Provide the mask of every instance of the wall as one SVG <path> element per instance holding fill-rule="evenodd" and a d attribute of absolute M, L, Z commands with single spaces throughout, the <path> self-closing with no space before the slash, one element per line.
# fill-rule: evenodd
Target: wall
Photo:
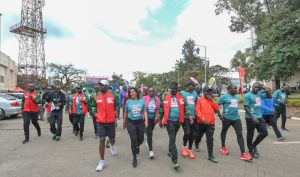
<path fill-rule="evenodd" d="M 16 87 L 17 83 L 17 66 L 15 62 L 8 56 L 0 51 L 0 90 L 5 91 L 10 89 Z"/>

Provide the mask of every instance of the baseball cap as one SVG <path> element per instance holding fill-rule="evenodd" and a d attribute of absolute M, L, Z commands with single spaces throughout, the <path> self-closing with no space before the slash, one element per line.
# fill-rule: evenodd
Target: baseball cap
<path fill-rule="evenodd" d="M 101 80 L 98 84 L 101 86 L 108 86 L 109 85 L 107 80 Z"/>

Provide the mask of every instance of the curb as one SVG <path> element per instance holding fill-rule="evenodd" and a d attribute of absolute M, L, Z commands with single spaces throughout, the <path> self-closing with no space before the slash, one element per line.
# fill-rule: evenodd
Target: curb
<path fill-rule="evenodd" d="M 300 118 L 296 117 L 291 117 L 291 119 L 296 120 L 300 120 Z"/>

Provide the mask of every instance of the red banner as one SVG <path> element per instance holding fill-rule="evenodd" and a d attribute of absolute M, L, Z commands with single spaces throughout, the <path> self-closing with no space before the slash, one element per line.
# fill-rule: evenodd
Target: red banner
<path fill-rule="evenodd" d="M 243 67 L 239 68 L 239 75 L 240 79 L 241 91 L 242 96 L 244 96 L 244 80 L 245 72 L 245 68 L 241 68 Z"/>

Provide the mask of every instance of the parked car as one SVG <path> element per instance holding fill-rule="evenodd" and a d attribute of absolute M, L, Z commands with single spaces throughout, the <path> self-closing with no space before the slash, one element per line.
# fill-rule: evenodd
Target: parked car
<path fill-rule="evenodd" d="M 0 94 L 0 120 L 5 118 L 8 117 L 17 117 L 20 113 L 21 115 L 21 104 L 22 100 L 15 97 L 13 97 L 9 95 L 4 94 Z"/>
<path fill-rule="evenodd" d="M 23 93 L 6 93 L 4 94 L 9 95 L 17 98 L 18 99 L 22 99 L 24 95 Z"/>

